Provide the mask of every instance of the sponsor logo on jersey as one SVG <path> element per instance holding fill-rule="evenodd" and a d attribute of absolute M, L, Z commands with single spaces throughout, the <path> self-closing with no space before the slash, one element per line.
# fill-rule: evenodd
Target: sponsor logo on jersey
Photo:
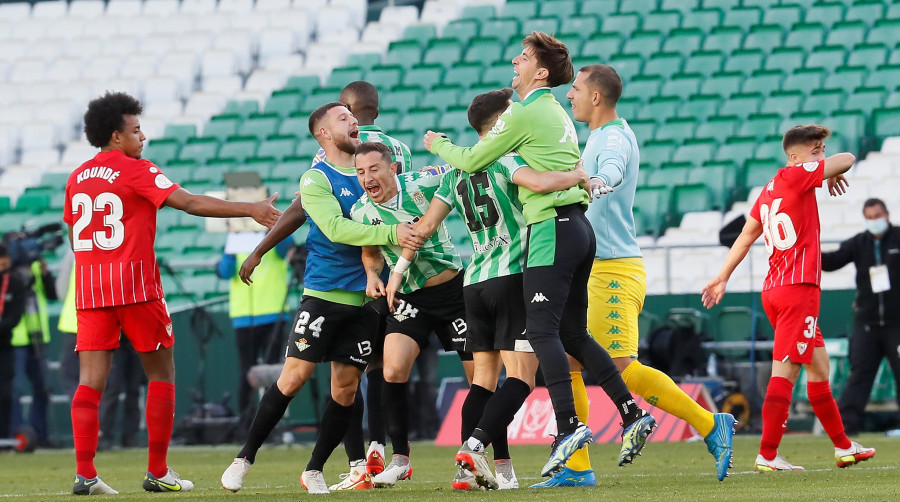
<path fill-rule="evenodd" d="M 537 303 L 549 301 L 549 300 L 543 293 L 539 292 L 536 292 L 531 302 L 532 303 Z"/>
<path fill-rule="evenodd" d="M 300 338 L 295 344 L 300 352 L 304 351 L 306 349 L 310 346 L 305 338 Z"/>
<path fill-rule="evenodd" d="M 511 242 L 511 238 L 507 235 L 499 235 L 492 238 L 489 242 L 482 245 L 477 243 L 473 244 L 474 251 L 477 253 L 485 253 L 490 251 L 501 246 L 508 246 Z"/>
<path fill-rule="evenodd" d="M 340 196 L 353 196 L 353 194 L 348 188 L 344 187 L 342 187 L 340 194 Z"/>
<path fill-rule="evenodd" d="M 354 362 L 361 364 L 369 364 L 363 359 L 352 356 L 350 356 L 349 359 Z"/>
<path fill-rule="evenodd" d="M 310 177 L 307 177 L 304 182 L 303 185 L 306 186 L 317 183 Z"/>
<path fill-rule="evenodd" d="M 808 345 L 808 343 L 804 342 L 797 342 L 797 348 L 799 355 L 803 355 L 807 349 Z"/>
<path fill-rule="evenodd" d="M 382 219 L 376 217 L 371 220 L 371 225 L 380 225 L 384 223 Z"/>

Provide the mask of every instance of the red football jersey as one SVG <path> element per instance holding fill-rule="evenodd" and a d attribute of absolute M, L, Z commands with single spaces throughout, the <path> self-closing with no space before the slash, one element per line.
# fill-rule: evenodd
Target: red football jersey
<path fill-rule="evenodd" d="M 160 275 L 154 251 L 157 212 L 167 198 L 179 186 L 171 181 L 151 161 L 131 158 L 118 150 L 100 153 L 74 171 L 67 181 L 63 220 L 72 227 L 72 243 L 75 253 L 76 309 L 86 309 L 115 306 L 155 300 L 163 297 Z"/>
<path fill-rule="evenodd" d="M 763 291 L 779 286 L 802 284 L 820 285 L 821 266 L 820 224 L 815 189 L 823 184 L 824 161 L 783 167 L 765 187 L 752 208 L 750 216 L 762 224 L 765 244 L 769 257 L 769 270 L 763 286 Z"/>

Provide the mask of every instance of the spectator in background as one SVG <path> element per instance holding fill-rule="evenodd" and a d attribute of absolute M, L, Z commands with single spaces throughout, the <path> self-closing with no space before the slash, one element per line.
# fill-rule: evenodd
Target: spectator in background
<path fill-rule="evenodd" d="M 141 388 L 147 386 L 147 379 L 141 366 L 140 358 L 126 335 L 120 337 L 120 346 L 114 350 L 111 367 L 104 394 L 101 398 L 99 410 L 100 418 L 100 437 L 97 450 L 107 450 L 112 448 L 115 443 L 116 420 L 119 415 L 119 404 L 121 401 L 122 415 L 120 426 L 120 444 L 124 449 L 138 446 L 137 436 L 141 420 L 140 398 Z"/>
<path fill-rule="evenodd" d="M 18 325 L 24 312 L 27 292 L 27 286 L 17 274 L 11 268 L 12 263 L 6 245 L 0 244 L 0 438 L 6 438 L 11 436 L 10 425 L 10 419 L 12 408 L 12 392 L 14 376 L 14 354 L 11 343 L 13 328 Z"/>
<path fill-rule="evenodd" d="M 64 292 L 63 303 L 58 323 L 58 330 L 63 335 L 60 356 L 60 369 L 62 390 L 71 401 L 79 382 L 79 363 L 78 356 L 75 351 L 77 327 L 77 320 L 75 306 L 75 291 L 74 252 L 69 248 L 61 260 L 55 284 L 56 293 Z"/>
<path fill-rule="evenodd" d="M 822 267 L 825 272 L 837 270 L 852 262 L 856 268 L 856 298 L 854 302 L 853 329 L 849 343 L 850 375 L 838 404 L 848 434 L 852 435 L 858 433 L 864 425 L 863 415 L 881 360 L 886 358 L 892 369 L 897 387 L 900 388 L 900 229 L 890 224 L 888 211 L 883 200 L 870 198 L 863 205 L 866 230 L 841 243 L 838 251 L 822 252 Z"/>
<path fill-rule="evenodd" d="M 20 393 L 24 391 L 26 378 L 31 389 L 32 400 L 29 410 L 28 422 L 35 431 L 37 446 L 50 447 L 47 420 L 47 413 L 49 405 L 49 392 L 46 380 L 46 347 L 50 340 L 50 333 L 47 306 L 47 300 L 57 300 L 54 278 L 48 270 L 44 260 L 40 259 L 27 266 L 28 279 L 31 283 L 31 287 L 26 296 L 25 310 L 19 323 L 13 330 L 11 343 L 15 354 L 15 372 L 11 424 L 13 431 L 25 422 L 24 411 L 20 403 Z"/>
<path fill-rule="evenodd" d="M 238 350 L 240 378 L 238 396 L 238 408 L 241 421 L 238 431 L 248 431 L 250 421 L 256 413 L 256 399 L 251 399 L 252 389 L 247 379 L 247 375 L 251 367 L 257 364 L 275 364 L 280 361 L 283 348 L 283 329 L 277 329 L 285 325 L 279 321 L 291 322 L 290 313 L 285 310 L 288 284 L 288 256 L 294 244 L 291 237 L 286 237 L 275 246 L 275 253 L 264 254 L 261 260 L 254 258 L 255 273 L 252 284 L 244 284 L 238 274 L 239 267 L 250 257 L 250 253 L 225 254 L 217 266 L 217 274 L 221 279 L 230 279 L 229 310 Z"/>

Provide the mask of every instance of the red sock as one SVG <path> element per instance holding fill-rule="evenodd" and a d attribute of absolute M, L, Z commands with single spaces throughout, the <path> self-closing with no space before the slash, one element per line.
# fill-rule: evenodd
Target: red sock
<path fill-rule="evenodd" d="M 77 474 L 89 479 L 98 476 L 94 463 L 94 458 L 96 454 L 99 434 L 99 414 L 98 410 L 101 397 L 100 392 L 86 385 L 79 385 L 72 399 L 71 406 L 71 418 L 73 430 L 73 436 L 76 458 L 76 470 Z"/>
<path fill-rule="evenodd" d="M 148 438 L 148 472 L 159 478 L 165 476 L 168 470 L 167 461 L 167 453 L 173 429 L 175 405 L 175 388 L 174 384 L 156 381 L 151 381 L 148 385 L 146 409 L 146 419 Z"/>
<path fill-rule="evenodd" d="M 759 452 L 765 459 L 770 460 L 774 459 L 783 436 L 788 415 L 793 385 L 790 381 L 782 377 L 771 377 L 769 383 L 762 408 L 763 429 Z"/>
<path fill-rule="evenodd" d="M 845 432 L 841 416 L 838 407 L 834 398 L 828 381 L 823 381 L 819 382 L 807 382 L 808 399 L 816 416 L 820 421 L 835 446 L 843 449 L 850 448 L 851 443 Z"/>

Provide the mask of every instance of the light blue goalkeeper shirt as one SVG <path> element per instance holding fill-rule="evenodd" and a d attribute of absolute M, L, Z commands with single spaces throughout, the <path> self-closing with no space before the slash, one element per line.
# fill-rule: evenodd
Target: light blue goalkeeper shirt
<path fill-rule="evenodd" d="M 586 215 L 594 230 L 597 242 L 595 258 L 601 260 L 635 257 L 643 257 L 636 240 L 633 207 L 638 176 L 640 157 L 638 146 L 634 133 L 624 119 L 618 118 L 596 129 L 592 130 L 582 156 L 585 169 L 591 178 L 599 178 L 615 190 L 592 201 L 587 210 Z"/>

